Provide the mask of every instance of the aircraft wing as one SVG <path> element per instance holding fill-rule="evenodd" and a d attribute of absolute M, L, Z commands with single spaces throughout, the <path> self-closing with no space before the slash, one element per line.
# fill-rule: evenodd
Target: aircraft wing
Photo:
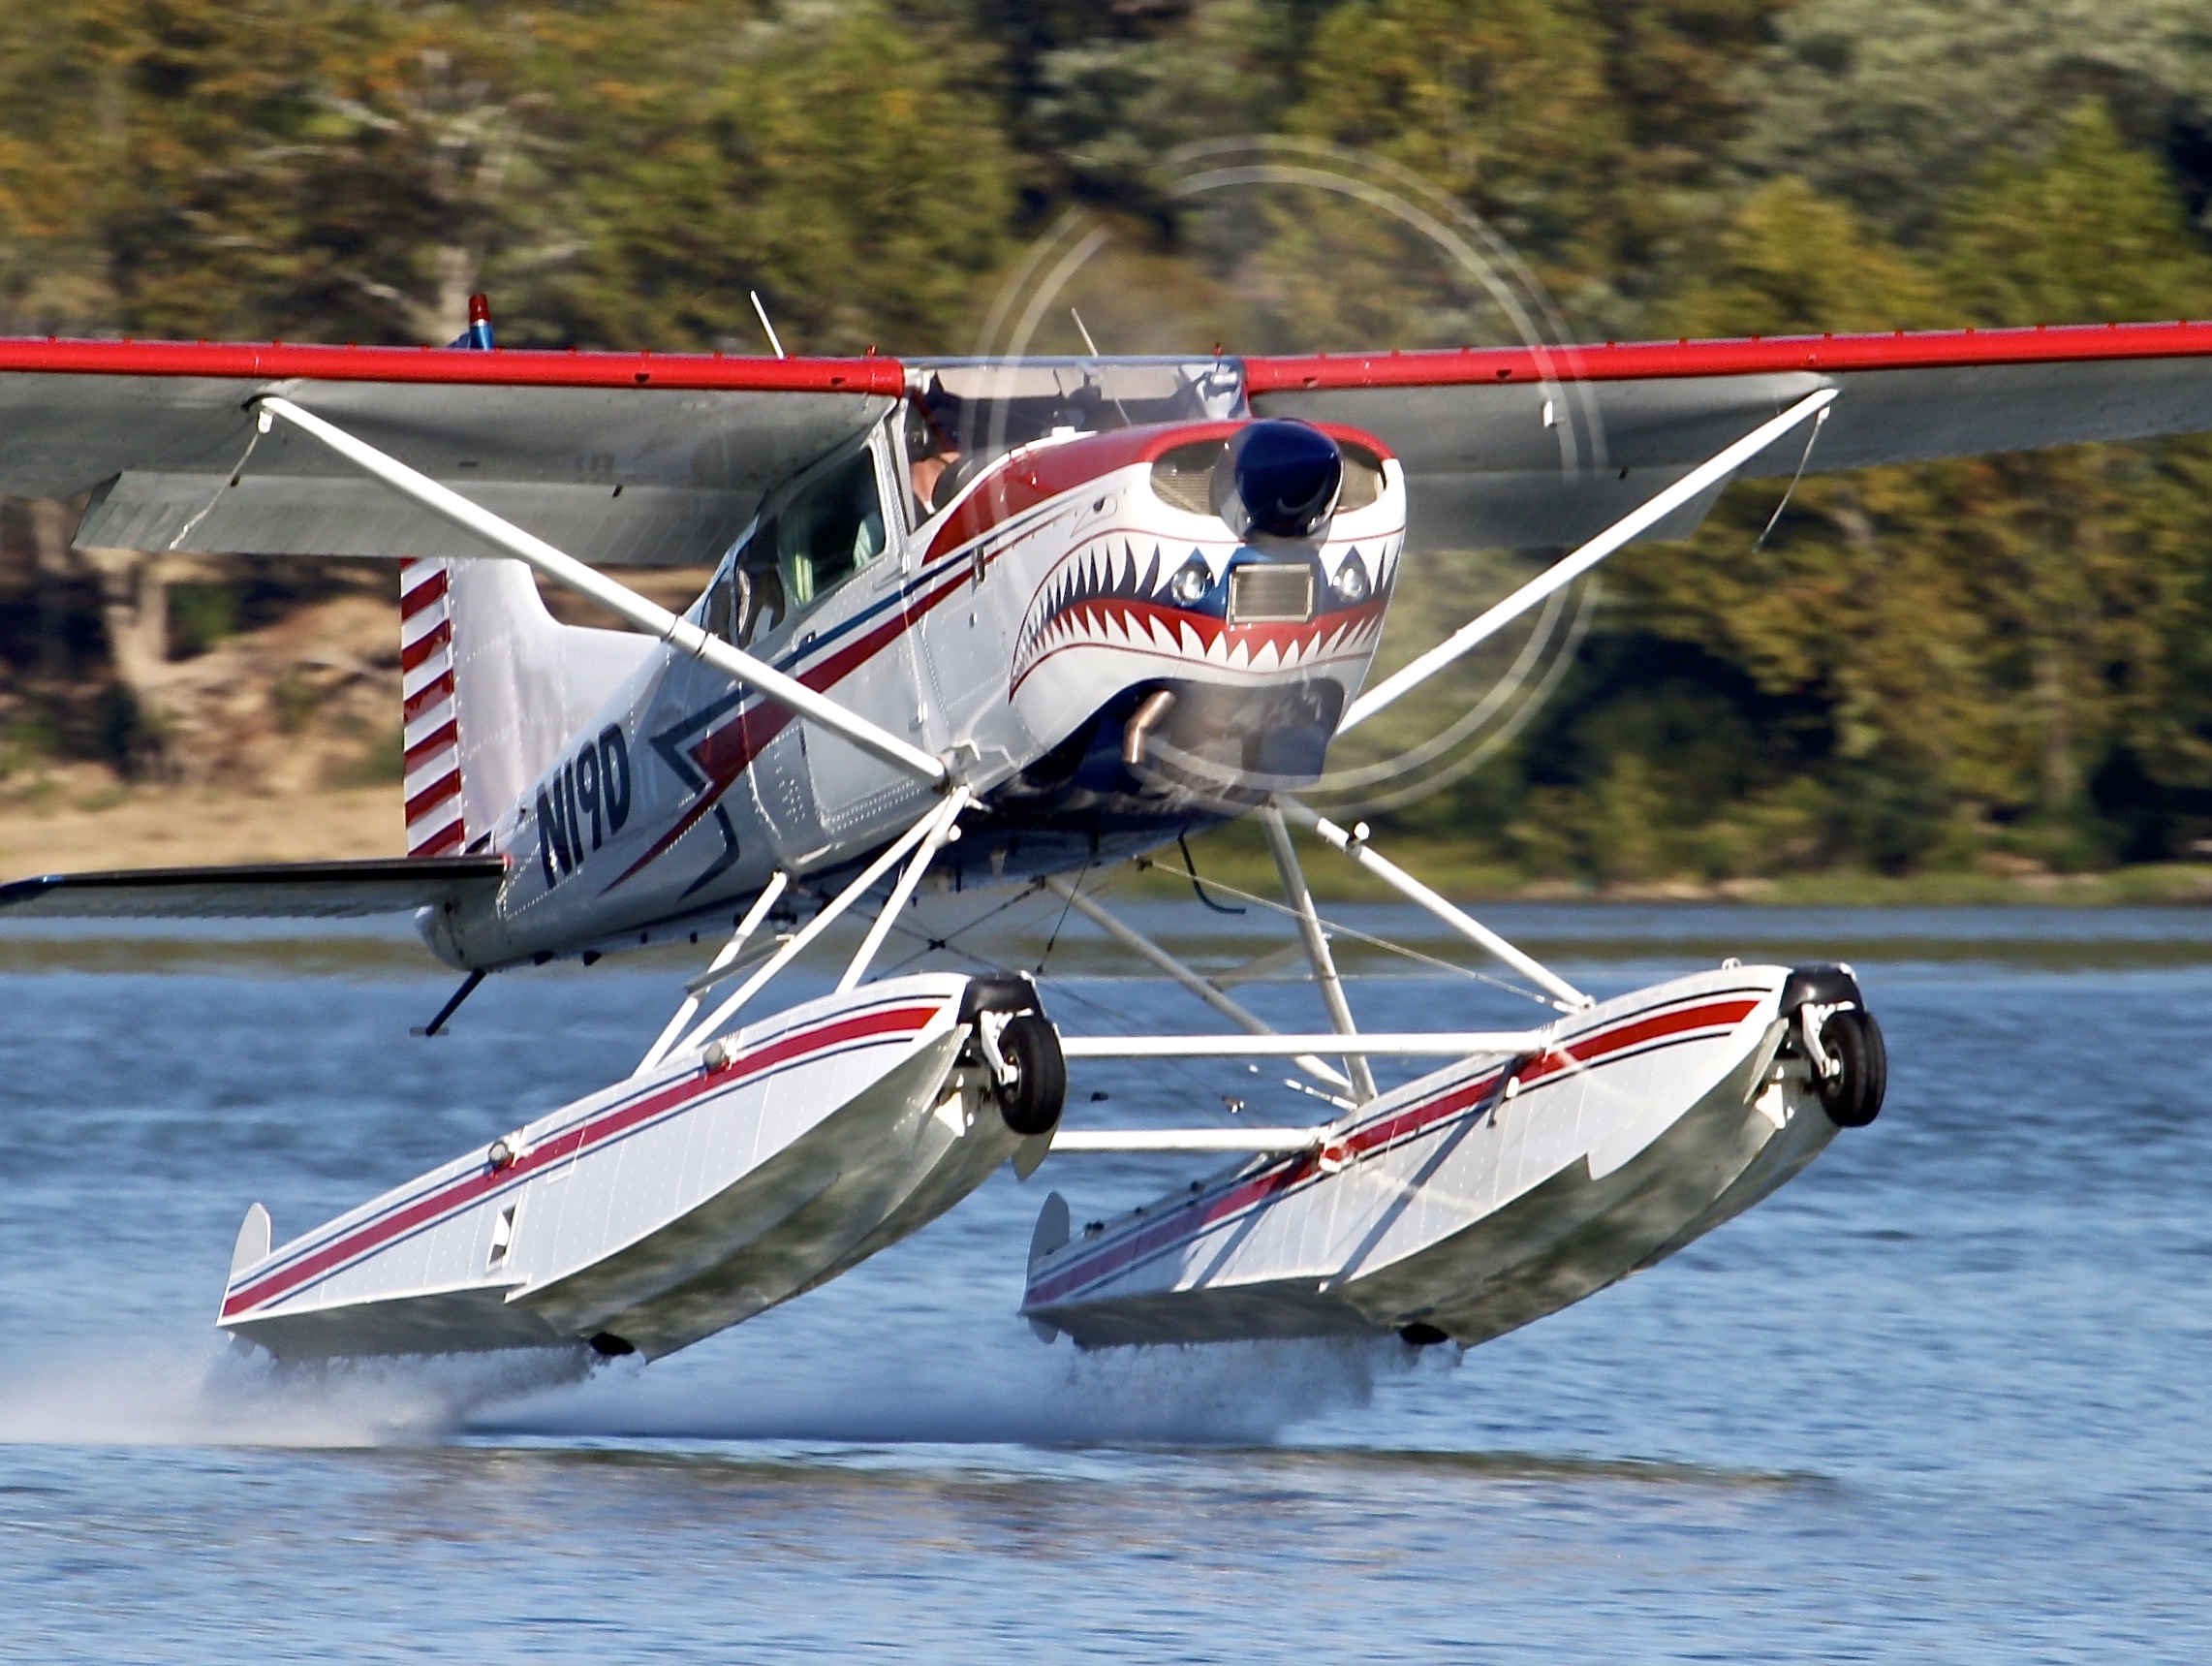
<path fill-rule="evenodd" d="M 240 919 L 251 918 L 343 919 L 412 910 L 496 890 L 505 872 L 504 859 L 493 855 L 96 871 L 40 876 L 0 885 L 0 923 L 23 919 Z"/>
<path fill-rule="evenodd" d="M 750 518 L 763 489 L 874 423 L 904 388 L 897 361 L 264 345 L 0 340 L 0 496 L 93 496 L 77 540 L 81 546 L 246 553 L 468 556 L 492 551 L 285 425 L 257 437 L 250 399 L 281 393 L 581 559 L 597 565 L 694 565 L 715 560 Z M 2212 429 L 2212 325 L 2181 323 L 1515 349 L 1249 358 L 1242 362 L 1254 412 L 1341 423 L 1372 431 L 1401 456 L 1410 480 L 1412 547 L 1565 547 L 1596 533 L 1790 403 L 1822 387 L 1842 391 L 1808 460 L 1813 470 Z M 1789 474 L 1806 452 L 1794 434 L 1750 461 L 1743 475 Z M 1718 486 L 1650 534 L 1686 537 L 1719 494 Z"/>
<path fill-rule="evenodd" d="M 693 565 L 716 560 L 751 518 L 763 489 L 874 423 L 903 388 L 903 367 L 888 360 L 778 360 L 742 357 L 0 339 L 0 495 L 55 498 L 93 493 L 77 541 L 82 547 L 308 555 L 470 556 L 495 551 L 372 480 L 288 424 L 258 436 L 249 399 L 279 393 L 581 559 L 599 565 Z"/>
<path fill-rule="evenodd" d="M 1409 478 L 1410 548 L 1541 548 L 1578 545 L 1798 399 L 1824 387 L 1841 391 L 1806 462 L 1812 472 L 2092 441 L 2135 439 L 2212 429 L 2212 324 L 2174 323 L 1516 349 L 1257 358 L 1246 361 L 1248 397 L 1256 414 L 1339 423 L 1372 431 L 1400 456 Z M 1790 475 L 1807 456 L 1803 431 L 1781 439 L 1739 471 L 1746 476 Z M 1718 486 L 1649 536 L 1687 537 L 1721 489 Z"/>

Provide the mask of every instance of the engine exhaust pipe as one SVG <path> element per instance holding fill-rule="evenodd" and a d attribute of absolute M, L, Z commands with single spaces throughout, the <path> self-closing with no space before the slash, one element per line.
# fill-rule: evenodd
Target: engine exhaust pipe
<path fill-rule="evenodd" d="M 1142 763 L 1149 734 L 1167 715 L 1176 703 L 1177 695 L 1171 690 L 1160 689 L 1147 696 L 1139 705 L 1125 727 L 1122 750 L 1122 763 L 1133 770 Z"/>

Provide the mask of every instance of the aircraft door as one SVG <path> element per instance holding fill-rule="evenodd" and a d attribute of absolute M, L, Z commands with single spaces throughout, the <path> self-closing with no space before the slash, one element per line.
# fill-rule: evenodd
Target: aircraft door
<path fill-rule="evenodd" d="M 779 553 L 779 518 L 765 516 L 719 574 L 709 593 L 702 626 L 741 648 L 773 661 L 781 657 L 794 609 Z M 819 814 L 807 764 L 804 725 L 787 722 L 753 760 L 744 777 L 754 811 L 781 864 L 795 864 L 819 855 L 828 841 Z"/>
<path fill-rule="evenodd" d="M 895 448 L 888 424 L 880 424 L 863 450 L 822 478 L 818 486 L 785 512 L 784 565 L 798 609 L 832 586 L 842 586 L 837 600 L 823 611 L 821 631 L 836 634 L 839 653 L 851 656 L 849 670 L 826 690 L 854 710 L 926 748 L 928 741 L 911 633 L 905 629 L 904 562 L 897 558 L 904 529 Z M 810 730 L 804 739 L 808 770 L 821 821 L 831 836 L 862 833 L 873 825 L 907 820 L 920 812 L 930 796 L 927 787 L 826 731 Z M 870 642 L 888 632 L 888 639 L 870 648 Z"/>

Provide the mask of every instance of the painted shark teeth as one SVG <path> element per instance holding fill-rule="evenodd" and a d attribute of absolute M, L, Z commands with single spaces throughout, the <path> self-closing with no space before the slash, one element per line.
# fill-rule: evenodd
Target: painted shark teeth
<path fill-rule="evenodd" d="M 1325 613 L 1306 623 L 1240 627 L 1232 642 L 1225 618 L 1180 606 L 1168 590 L 1173 576 L 1198 552 L 1124 537 L 1092 544 L 1062 562 L 1044 586 L 1017 640 L 1013 683 L 1016 689 L 1038 664 L 1063 650 L 1085 647 L 1135 652 L 1236 674 L 1270 676 L 1373 652 L 1396 565 L 1396 550 L 1375 550 L 1378 577 L 1372 603 L 1351 613 Z"/>

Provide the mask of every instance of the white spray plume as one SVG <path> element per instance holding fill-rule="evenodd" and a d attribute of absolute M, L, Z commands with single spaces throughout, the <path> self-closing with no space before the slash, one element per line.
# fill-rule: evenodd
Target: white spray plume
<path fill-rule="evenodd" d="M 434 1442 L 455 1431 L 475 1407 L 579 1377 L 586 1367 L 579 1353 L 510 1353 L 463 1359 L 340 1362 L 315 1367 L 290 1367 L 215 1342 L 55 1359 L 0 1385 L 0 1442 L 113 1445 L 246 1445 L 345 1447 Z"/>
<path fill-rule="evenodd" d="M 1272 1441 L 1296 1423 L 1366 1406 L 1380 1375 L 1410 1367 L 1412 1351 L 1392 1341 L 1231 1343 L 1078 1354 L 1067 1346 L 1027 1351 L 1019 1367 L 996 1351 L 983 1355 L 988 1367 L 971 1379 L 917 1372 L 898 1377 L 862 1367 L 845 1378 L 749 1381 L 742 1372 L 626 1367 L 601 1373 L 587 1384 L 534 1393 L 514 1402 L 483 1406 L 466 1425 L 475 1432 L 602 1438 L 808 1439 L 863 1443 L 1011 1443 L 1039 1445 L 1257 1444 Z"/>

